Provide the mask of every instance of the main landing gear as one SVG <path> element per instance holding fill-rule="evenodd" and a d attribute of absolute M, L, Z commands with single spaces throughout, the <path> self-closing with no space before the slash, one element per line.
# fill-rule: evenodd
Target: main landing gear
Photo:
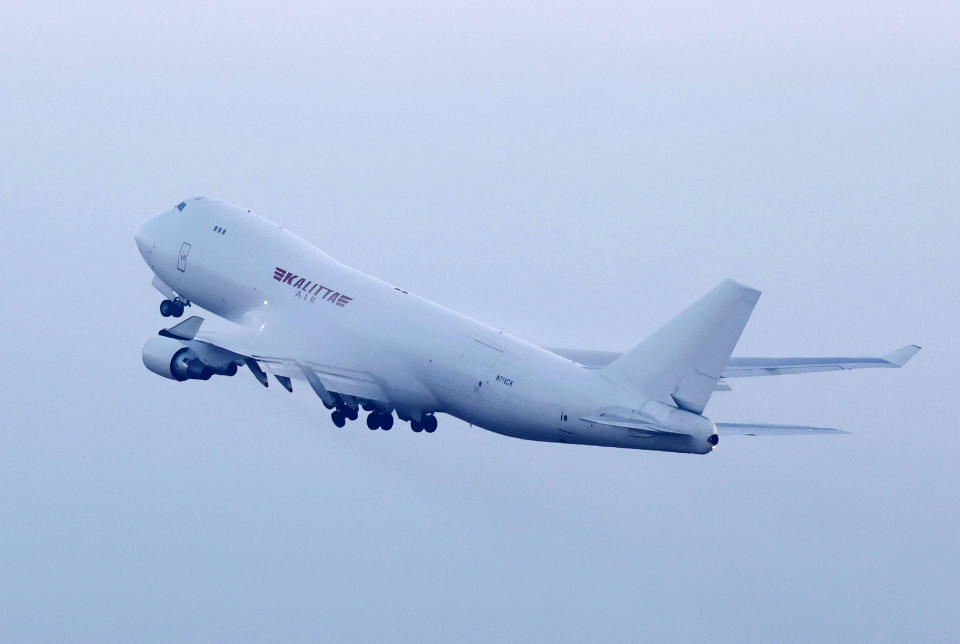
<path fill-rule="evenodd" d="M 394 421 L 392 414 L 386 414 L 376 411 L 372 411 L 367 417 L 366 421 L 367 427 L 371 430 L 382 429 L 388 431 L 393 427 Z"/>
<path fill-rule="evenodd" d="M 394 416 L 390 413 L 383 413 L 369 406 L 369 413 L 366 419 L 366 425 L 371 430 L 383 429 L 388 432 L 394 425 Z M 345 426 L 347 420 L 357 420 L 359 411 L 343 405 L 335 408 L 331 414 L 331 420 L 336 427 L 341 428 Z M 421 421 L 411 420 L 410 425 L 414 432 L 422 432 L 433 433 L 437 428 L 437 418 L 432 414 L 424 414 Z M 362 407 L 367 408 L 367 404 L 361 404 Z"/>
<path fill-rule="evenodd" d="M 435 416 L 431 415 L 425 415 L 421 422 L 414 420 L 410 421 L 411 428 L 413 431 L 418 433 L 425 430 L 428 433 L 433 433 L 437 428 L 437 421 Z"/>
<path fill-rule="evenodd" d="M 160 305 L 160 312 L 162 316 L 178 318 L 184 314 L 185 302 L 178 298 L 173 300 L 163 300 Z"/>
<path fill-rule="evenodd" d="M 342 428 L 345 424 L 347 420 L 355 421 L 358 417 L 358 412 L 349 408 L 338 409 L 332 412 L 331 417 L 332 421 L 338 428 Z"/>

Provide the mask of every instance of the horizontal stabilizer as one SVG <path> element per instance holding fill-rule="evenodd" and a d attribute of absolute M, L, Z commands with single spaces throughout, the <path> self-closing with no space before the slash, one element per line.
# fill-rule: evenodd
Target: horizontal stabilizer
<path fill-rule="evenodd" d="M 715 423 L 718 433 L 723 436 L 730 435 L 743 435 L 752 436 L 765 435 L 772 436 L 805 434 L 847 434 L 848 432 L 834 428 L 794 425 L 759 424 L 737 423 Z"/>

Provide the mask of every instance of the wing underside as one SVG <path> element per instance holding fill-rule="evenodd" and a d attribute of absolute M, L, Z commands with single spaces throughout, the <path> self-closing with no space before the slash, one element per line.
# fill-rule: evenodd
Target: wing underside
<path fill-rule="evenodd" d="M 287 389 L 291 379 L 306 380 L 325 402 L 330 402 L 329 393 L 353 399 L 388 403 L 389 399 L 382 383 L 371 374 L 312 362 L 306 362 L 280 355 L 268 348 L 266 353 L 257 334 L 248 334 L 219 330 L 200 330 L 204 319 L 194 316 L 169 329 L 165 329 L 162 334 L 209 345 L 214 348 L 234 354 L 237 364 L 246 364 L 257 379 L 266 386 L 267 381 L 264 372 L 273 374 Z"/>
<path fill-rule="evenodd" d="M 370 374 L 311 363 L 302 363 L 291 360 L 264 356 L 253 356 L 269 372 L 286 378 L 313 380 L 307 374 L 315 376 L 327 391 L 344 396 L 349 396 L 362 400 L 388 402 L 388 397 L 382 384 Z"/>

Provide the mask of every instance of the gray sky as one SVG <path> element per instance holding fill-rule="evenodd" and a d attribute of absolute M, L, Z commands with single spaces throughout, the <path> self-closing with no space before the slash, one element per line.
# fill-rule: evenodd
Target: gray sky
<path fill-rule="evenodd" d="M 960 15 L 954 3 L 747 3 L 719 9 L 716 3 L 588 3 L 422 7 L 411 4 L 231 5 L 24 2 L 0 7 L 0 188 L 3 337 L 8 363 L 0 376 L 0 641 L 514 640 L 957 641 L 960 573 L 956 401 L 960 176 Z M 736 352 L 740 355 L 877 354 L 911 342 L 926 347 L 907 368 L 734 382 L 735 392 L 716 395 L 706 413 L 716 420 L 808 423 L 844 427 L 854 434 L 837 438 L 729 439 L 707 457 L 531 443 L 500 437 L 445 418 L 434 436 L 335 428 L 309 391 L 264 390 L 249 376 L 195 383 L 168 383 L 143 369 L 139 349 L 164 322 L 131 233 L 138 220 L 198 193 L 245 205 L 285 225 L 347 263 L 537 343 L 606 349 L 628 348 L 726 276 L 765 291 Z"/>

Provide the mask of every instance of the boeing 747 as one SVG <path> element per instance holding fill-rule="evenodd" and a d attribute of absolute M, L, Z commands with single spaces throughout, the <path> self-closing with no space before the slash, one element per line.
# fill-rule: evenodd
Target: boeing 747
<path fill-rule="evenodd" d="M 843 432 L 837 429 L 794 425 L 713 422 L 703 414 L 713 391 L 728 389 L 728 379 L 850 369 L 902 367 L 920 348 L 911 344 L 882 357 L 730 358 L 761 292 L 727 279 L 649 337 L 626 353 L 544 348 L 502 332 L 349 267 L 285 229 L 245 209 L 209 198 L 195 197 L 140 223 L 134 235 L 139 251 L 154 275 L 152 284 L 165 296 L 159 312 L 176 318 L 194 304 L 229 322 L 229 330 L 205 330 L 202 317 L 193 316 L 149 338 L 142 351 L 143 364 L 152 372 L 174 381 L 205 380 L 215 375 L 232 376 L 244 367 L 266 388 L 270 375 L 289 392 L 295 380 L 305 382 L 331 413 L 332 424 L 342 427 L 365 410 L 367 428 L 389 430 L 397 419 L 408 423 L 413 431 L 431 433 L 437 429 L 437 414 L 444 413 L 499 434 L 529 440 L 702 454 L 712 452 L 723 434 L 776 435 Z"/>

